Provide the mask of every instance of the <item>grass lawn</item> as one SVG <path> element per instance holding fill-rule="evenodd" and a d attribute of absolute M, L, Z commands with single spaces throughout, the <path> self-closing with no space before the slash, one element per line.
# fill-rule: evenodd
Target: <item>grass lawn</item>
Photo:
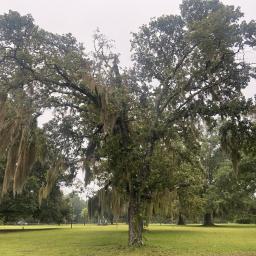
<path fill-rule="evenodd" d="M 88 225 L 74 225 L 72 230 L 67 226 L 25 226 L 25 230 L 39 228 L 45 230 L 22 232 L 0 232 L 0 256 L 70 256 L 99 256 L 104 255 L 108 256 L 113 255 L 128 255 L 148 255 L 152 256 L 159 255 L 176 255 L 184 256 L 195 255 L 199 256 L 204 255 L 209 255 L 256 256 L 256 225 L 232 225 L 220 226 L 209 228 L 194 226 L 179 227 L 171 225 L 151 225 L 145 235 L 146 245 L 141 248 L 128 248 L 127 243 L 127 225 L 104 226 Z M 0 229 L 9 229 L 9 226 L 0 227 Z M 23 227 L 11 227 L 19 230 Z M 56 228 L 58 229 L 47 230 L 47 228 Z"/>

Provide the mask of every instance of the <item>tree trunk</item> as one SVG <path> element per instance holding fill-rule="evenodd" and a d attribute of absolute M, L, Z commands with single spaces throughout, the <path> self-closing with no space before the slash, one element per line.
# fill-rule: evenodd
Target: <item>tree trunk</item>
<path fill-rule="evenodd" d="M 179 215 L 177 225 L 185 225 L 185 221 L 183 216 L 180 212 Z"/>
<path fill-rule="evenodd" d="M 132 198 L 130 198 L 128 213 L 129 234 L 129 246 L 142 246 L 143 244 L 142 236 L 143 228 L 143 220 L 140 213 L 140 206 L 136 199 Z"/>
<path fill-rule="evenodd" d="M 113 225 L 114 223 L 114 215 L 112 214 L 111 213 L 109 218 L 110 220 L 110 224 Z"/>
<path fill-rule="evenodd" d="M 213 220 L 212 213 L 208 213 L 210 212 L 206 213 L 205 213 L 204 217 L 204 221 L 203 225 L 206 226 L 214 226 Z"/>

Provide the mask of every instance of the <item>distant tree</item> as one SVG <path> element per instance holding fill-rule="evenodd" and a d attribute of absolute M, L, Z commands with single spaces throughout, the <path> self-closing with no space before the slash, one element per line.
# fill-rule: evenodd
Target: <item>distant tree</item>
<path fill-rule="evenodd" d="M 83 208 L 81 212 L 81 214 L 80 214 L 84 221 L 84 226 L 87 222 L 88 224 L 88 219 L 89 217 L 88 212 L 88 208 Z"/>
<path fill-rule="evenodd" d="M 186 220 L 190 220 L 191 222 L 195 222 L 202 213 L 204 208 L 204 201 L 201 195 L 203 188 L 204 177 L 202 168 L 189 165 L 190 164 L 186 164 L 176 173 L 177 178 L 176 184 L 181 184 L 177 186 L 177 211 L 176 216 L 178 225 L 186 225 Z"/>
<path fill-rule="evenodd" d="M 213 226 L 214 224 L 213 219 L 213 215 L 216 208 L 216 203 L 218 199 L 215 191 L 216 181 L 216 177 L 218 170 L 225 161 L 228 161 L 227 156 L 222 152 L 220 142 L 220 138 L 218 133 L 218 129 L 213 129 L 210 131 L 204 131 L 202 137 L 201 158 L 201 162 L 203 167 L 204 175 L 204 181 L 202 194 L 205 201 L 203 225 L 206 226 Z"/>
<path fill-rule="evenodd" d="M 70 203 L 72 206 L 73 218 L 73 222 L 78 223 L 84 223 L 84 218 L 81 214 L 82 210 L 87 206 L 87 202 L 79 197 L 79 195 L 75 193 L 72 193 L 67 196 L 67 197 L 70 202 Z"/>

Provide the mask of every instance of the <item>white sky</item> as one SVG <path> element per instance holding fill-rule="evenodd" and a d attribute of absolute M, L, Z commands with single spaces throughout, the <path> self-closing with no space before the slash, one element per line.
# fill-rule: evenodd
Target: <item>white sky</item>
<path fill-rule="evenodd" d="M 31 13 L 34 18 L 37 25 L 49 31 L 61 34 L 71 32 L 79 41 L 84 43 L 87 50 L 92 50 L 92 35 L 97 27 L 110 39 L 115 40 L 117 52 L 121 52 L 121 61 L 123 65 L 130 65 L 130 33 L 136 31 L 141 25 L 149 22 L 150 18 L 159 16 L 165 14 L 179 14 L 179 5 L 183 1 L 179 0 L 75 0 L 71 1 L 65 0 L 0 0 L 0 13 L 8 12 L 9 9 L 17 11 L 23 14 Z M 242 7 L 246 19 L 256 19 L 256 0 L 223 0 L 224 3 Z"/>

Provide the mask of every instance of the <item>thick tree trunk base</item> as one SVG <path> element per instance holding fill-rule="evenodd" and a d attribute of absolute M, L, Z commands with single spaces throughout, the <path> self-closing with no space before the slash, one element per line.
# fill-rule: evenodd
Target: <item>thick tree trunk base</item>
<path fill-rule="evenodd" d="M 209 223 L 211 224 L 204 224 L 201 226 L 208 227 L 215 227 L 215 224 L 213 223 Z"/>
<path fill-rule="evenodd" d="M 140 247 L 144 245 L 144 242 L 143 241 L 139 239 L 140 240 L 136 239 L 131 239 L 133 240 L 129 239 L 129 244 L 127 244 L 131 247 Z"/>
<path fill-rule="evenodd" d="M 204 219 L 203 226 L 210 227 L 211 227 L 215 226 L 213 222 L 213 218 L 211 213 L 207 213 L 204 215 Z"/>
<path fill-rule="evenodd" d="M 180 214 L 179 215 L 177 225 L 186 225 L 184 217 Z"/>

